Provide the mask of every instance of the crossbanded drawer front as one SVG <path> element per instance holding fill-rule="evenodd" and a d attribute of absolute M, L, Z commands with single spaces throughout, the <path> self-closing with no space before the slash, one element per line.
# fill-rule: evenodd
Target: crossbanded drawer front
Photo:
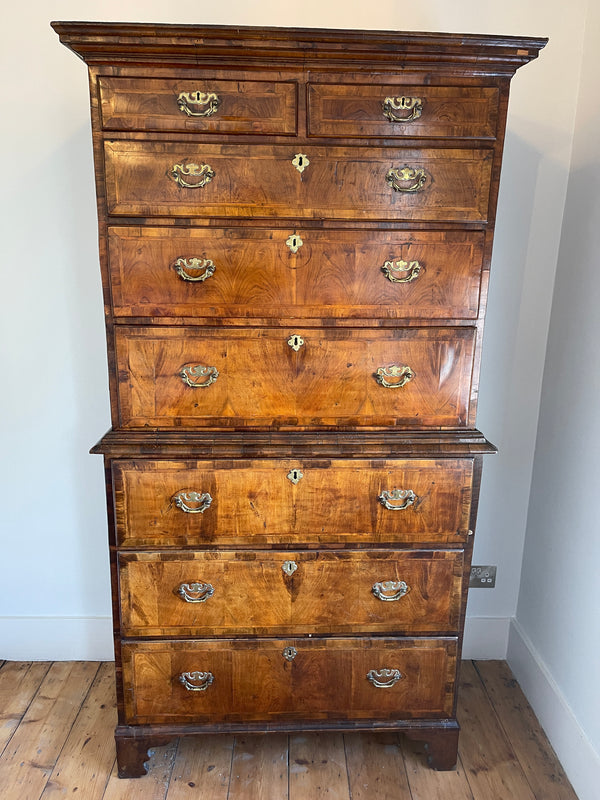
<path fill-rule="evenodd" d="M 131 548 L 175 546 L 253 546 L 269 544 L 368 543 L 410 543 L 419 542 L 459 544 L 467 539 L 471 506 L 473 459 L 419 459 L 302 461 L 290 460 L 173 461 L 146 459 L 112 461 L 112 471 L 118 545 Z"/>
<path fill-rule="evenodd" d="M 108 213 L 113 215 L 142 216 L 228 217 L 326 219 L 460 221 L 485 221 L 487 217 L 493 150 L 483 149 L 418 149 L 345 147 L 225 145 L 114 140 L 105 142 L 105 164 Z"/>
<path fill-rule="evenodd" d="M 322 230 L 291 225 L 282 229 L 211 228 L 110 227 L 108 235 L 112 301 L 115 316 L 202 316 L 350 318 L 477 319 L 483 254 L 483 234 L 478 232 L 454 232 L 351 230 Z"/>
<path fill-rule="evenodd" d="M 132 553 L 122 553 L 118 556 L 122 636 L 163 636 L 282 635 L 394 632 L 400 634 L 456 633 L 458 629 L 465 553 L 461 550 L 445 551 L 387 551 L 297 552 L 279 551 Z"/>
<path fill-rule="evenodd" d="M 494 139 L 497 127 L 499 91 L 493 87 L 423 86 L 397 83 L 384 85 L 311 83 L 308 90 L 309 135 L 333 137 L 410 137 L 477 138 Z"/>
<path fill-rule="evenodd" d="M 233 134 L 296 134 L 297 83 L 293 82 L 270 82 L 246 80 L 224 80 L 207 77 L 189 78 L 135 78 L 100 76 L 98 80 L 102 126 L 107 130 L 172 131 Z"/>
<path fill-rule="evenodd" d="M 118 326 L 115 333 L 119 386 L 120 423 L 125 427 L 243 427 L 278 425 L 291 428 L 338 425 L 358 427 L 399 426 L 416 428 L 465 426 L 468 421 L 476 330 L 470 327 L 385 329 L 224 329 L 181 327 L 159 327 L 153 328 Z"/>
<path fill-rule="evenodd" d="M 200 641 L 122 642 L 122 653 L 126 722 L 132 724 L 194 722 L 210 724 L 262 721 L 276 724 L 288 720 L 344 720 L 442 718 L 452 716 L 458 639 L 450 638 L 363 638 L 328 639 L 271 639 Z"/>

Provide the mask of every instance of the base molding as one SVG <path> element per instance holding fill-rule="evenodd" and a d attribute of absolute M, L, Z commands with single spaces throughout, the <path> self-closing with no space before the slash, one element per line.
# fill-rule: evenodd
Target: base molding
<path fill-rule="evenodd" d="M 446 771 L 456 768 L 460 727 L 455 718 L 437 720 L 396 720 L 392 721 L 378 720 L 348 720 L 339 722 L 328 720 L 305 720 L 242 724 L 231 723 L 200 725 L 118 725 L 115 730 L 115 741 L 117 754 L 118 774 L 120 778 L 139 778 L 147 774 L 146 764 L 149 760 L 148 752 L 150 748 L 168 744 L 172 739 L 182 736 L 200 737 L 212 733 L 241 733 L 245 735 L 277 732 L 309 732 L 332 731 L 344 732 L 371 731 L 394 731 L 402 733 L 412 740 L 424 742 L 429 766 L 435 770 Z"/>
<path fill-rule="evenodd" d="M 558 685 L 555 681 L 539 653 L 517 620 L 513 618 L 510 628 L 507 660 L 511 669 L 544 730 L 580 800 L 597 800 L 600 781 L 600 757 L 582 728 Z"/>

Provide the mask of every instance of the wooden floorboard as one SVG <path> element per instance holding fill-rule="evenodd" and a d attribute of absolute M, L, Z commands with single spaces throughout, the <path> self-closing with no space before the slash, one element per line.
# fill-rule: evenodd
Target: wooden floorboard
<path fill-rule="evenodd" d="M 451 772 L 436 772 L 428 767 L 424 745 L 392 733 L 334 733 L 188 737 L 151 751 L 147 775 L 139 779 L 119 779 L 116 770 L 113 734 L 116 718 L 113 665 L 81 662 L 32 663 L 0 662 L 0 795 L 3 800 L 53 800 L 70 796 L 88 800 L 285 800 L 519 800 L 578 800 L 532 711 L 505 662 L 463 662 L 458 716 L 462 727 L 457 768 Z"/>

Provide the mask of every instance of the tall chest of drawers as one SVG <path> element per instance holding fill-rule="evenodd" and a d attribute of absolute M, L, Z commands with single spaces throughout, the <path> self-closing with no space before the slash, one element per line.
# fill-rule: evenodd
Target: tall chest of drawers
<path fill-rule="evenodd" d="M 455 35 L 63 22 L 52 27 L 89 66 L 102 268 L 109 358 L 112 428 L 92 451 L 103 454 L 106 466 L 119 719 L 115 735 L 121 776 L 142 776 L 148 748 L 180 735 L 243 731 L 396 730 L 428 743 L 431 766 L 448 770 L 457 760 L 456 690 L 482 455 L 494 449 L 475 427 L 478 374 L 509 83 L 514 70 L 536 56 L 546 40 Z"/>

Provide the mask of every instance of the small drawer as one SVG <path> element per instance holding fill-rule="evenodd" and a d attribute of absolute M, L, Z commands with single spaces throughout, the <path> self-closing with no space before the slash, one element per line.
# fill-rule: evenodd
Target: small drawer
<path fill-rule="evenodd" d="M 497 130 L 499 92 L 496 87 L 474 87 L 407 85 L 399 83 L 387 85 L 355 84 L 310 84 L 308 99 L 310 135 L 330 137 L 433 138 L 471 138 L 494 139 Z"/>
<path fill-rule="evenodd" d="M 282 544 L 294 546 L 324 543 L 400 544 L 405 543 L 460 544 L 466 540 L 469 526 L 473 472 L 473 459 L 452 458 L 435 460 L 415 459 L 303 461 L 279 460 L 177 461 L 145 459 L 113 461 L 112 470 L 118 545 L 128 548 L 178 546 L 228 547 Z"/>
<path fill-rule="evenodd" d="M 418 717 L 432 719 L 452 716 L 456 672 L 457 638 L 418 639 L 384 638 L 209 640 L 195 641 L 122 642 L 125 721 L 130 724 L 193 722 L 210 725 L 257 721 L 273 723 L 295 720 L 398 720 Z"/>
<path fill-rule="evenodd" d="M 168 316 L 177 317 L 241 317 L 350 318 L 474 319 L 478 316 L 484 240 L 482 232 L 354 230 L 323 230 L 292 225 L 283 229 L 216 228 L 166 229 L 158 227 L 110 227 L 108 236 L 113 310 L 118 317 Z"/>
<path fill-rule="evenodd" d="M 108 213 L 112 215 L 139 216 L 227 217 L 380 220 L 460 221 L 482 222 L 487 219 L 493 151 L 489 149 L 415 149 L 356 147 L 349 148 L 294 145 L 284 146 L 178 143 L 114 140 L 105 142 L 106 185 Z"/>
<path fill-rule="evenodd" d="M 118 326 L 115 333 L 119 386 L 120 423 L 125 427 L 278 427 L 297 428 L 339 425 L 357 427 L 447 427 L 466 426 L 469 416 L 475 328 L 335 329 L 234 328 L 226 329 L 180 327 L 140 327 Z"/>
<path fill-rule="evenodd" d="M 241 80 L 224 80 L 207 77 L 183 79 L 179 78 L 135 78 L 100 76 L 98 82 L 102 127 L 106 130 L 170 131 L 242 134 L 296 134 L 297 83 L 293 82 L 268 82 Z"/>
<path fill-rule="evenodd" d="M 119 553 L 122 635 L 130 637 L 211 637 L 244 634 L 270 635 L 335 634 L 344 633 L 449 634 L 458 632 L 464 562 L 464 551 L 369 551 L 280 552 L 266 551 L 218 552 Z"/>

